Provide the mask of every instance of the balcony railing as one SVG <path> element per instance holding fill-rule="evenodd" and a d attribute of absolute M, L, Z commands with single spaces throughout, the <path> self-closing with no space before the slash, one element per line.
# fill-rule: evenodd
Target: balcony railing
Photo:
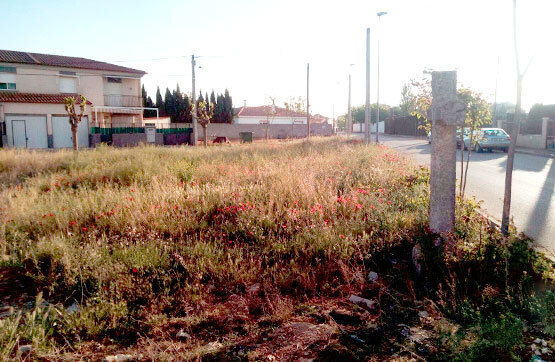
<path fill-rule="evenodd" d="M 135 96 L 121 95 L 104 95 L 104 105 L 114 107 L 142 107 L 142 97 Z"/>

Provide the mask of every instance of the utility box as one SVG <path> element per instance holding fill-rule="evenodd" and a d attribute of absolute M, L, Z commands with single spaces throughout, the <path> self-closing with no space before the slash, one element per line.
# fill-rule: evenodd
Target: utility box
<path fill-rule="evenodd" d="M 252 143 L 253 141 L 253 132 L 239 132 L 240 140 L 241 138 L 241 143 Z"/>
<path fill-rule="evenodd" d="M 147 143 L 155 143 L 156 139 L 156 125 L 153 123 L 145 123 L 145 131 L 146 135 Z"/>

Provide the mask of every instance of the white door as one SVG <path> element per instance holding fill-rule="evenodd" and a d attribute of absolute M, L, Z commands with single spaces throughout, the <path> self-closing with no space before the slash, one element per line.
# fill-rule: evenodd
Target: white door
<path fill-rule="evenodd" d="M 156 139 L 156 127 L 151 125 L 145 125 L 145 131 L 148 144 L 149 143 L 155 143 Z"/>
<path fill-rule="evenodd" d="M 73 143 L 71 129 L 68 116 L 52 116 L 53 145 L 54 148 L 73 148 Z M 89 137 L 88 118 L 84 116 L 79 124 L 77 129 L 78 143 L 78 147 L 89 147 Z"/>
<path fill-rule="evenodd" d="M 20 148 L 26 148 L 27 146 L 27 141 L 25 125 L 25 120 L 12 120 L 12 137 L 13 147 Z"/>
<path fill-rule="evenodd" d="M 7 136 L 8 140 L 8 146 L 13 147 L 25 147 L 22 141 L 25 136 L 26 148 L 48 148 L 48 143 L 46 123 L 46 116 L 33 116 L 29 115 L 21 116 L 14 116 L 6 115 Z"/>

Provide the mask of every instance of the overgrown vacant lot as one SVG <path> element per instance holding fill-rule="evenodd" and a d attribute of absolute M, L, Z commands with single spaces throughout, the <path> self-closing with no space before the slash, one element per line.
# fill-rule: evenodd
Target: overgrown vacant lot
<path fill-rule="evenodd" d="M 207 360 L 296 360 L 303 358 L 358 360 L 396 358 L 423 358 L 433 360 L 531 358 L 533 339 L 545 359 L 553 356 L 550 345 L 555 332 L 555 296 L 552 291 L 553 265 L 529 248 L 527 240 L 514 236 L 504 240 L 478 212 L 478 206 L 472 200 L 458 204 L 456 233 L 444 241 L 445 253 L 433 246 L 437 237 L 428 231 L 428 172 L 385 147 L 367 146 L 335 138 L 200 148 L 166 148 L 100 149 L 81 151 L 36 152 L 0 150 L 0 302 L 3 307 L 0 322 L 0 358 L 97 359 L 118 353 L 131 354 L 135 359 L 178 360 L 201 358 Z M 413 274 L 412 251 L 416 242 L 423 247 L 423 276 Z M 349 302 L 350 294 L 369 299 L 368 305 Z M 32 344 L 31 354 L 23 355 L 18 346 Z"/>

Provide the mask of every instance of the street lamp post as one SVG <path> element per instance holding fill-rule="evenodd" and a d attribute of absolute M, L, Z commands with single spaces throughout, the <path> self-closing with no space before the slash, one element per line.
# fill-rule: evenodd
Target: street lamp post
<path fill-rule="evenodd" d="M 381 16 L 385 15 L 388 13 L 384 11 L 380 12 L 377 13 L 377 14 L 379 21 L 379 27 L 378 25 L 379 31 L 378 37 L 377 52 L 377 58 L 378 56 L 377 63 L 377 104 L 376 127 L 376 143 L 380 142 L 379 141 L 379 132 L 380 112 L 379 105 L 380 105 L 379 101 L 380 79 L 380 57 L 379 52 L 380 52 L 381 24 Z"/>

